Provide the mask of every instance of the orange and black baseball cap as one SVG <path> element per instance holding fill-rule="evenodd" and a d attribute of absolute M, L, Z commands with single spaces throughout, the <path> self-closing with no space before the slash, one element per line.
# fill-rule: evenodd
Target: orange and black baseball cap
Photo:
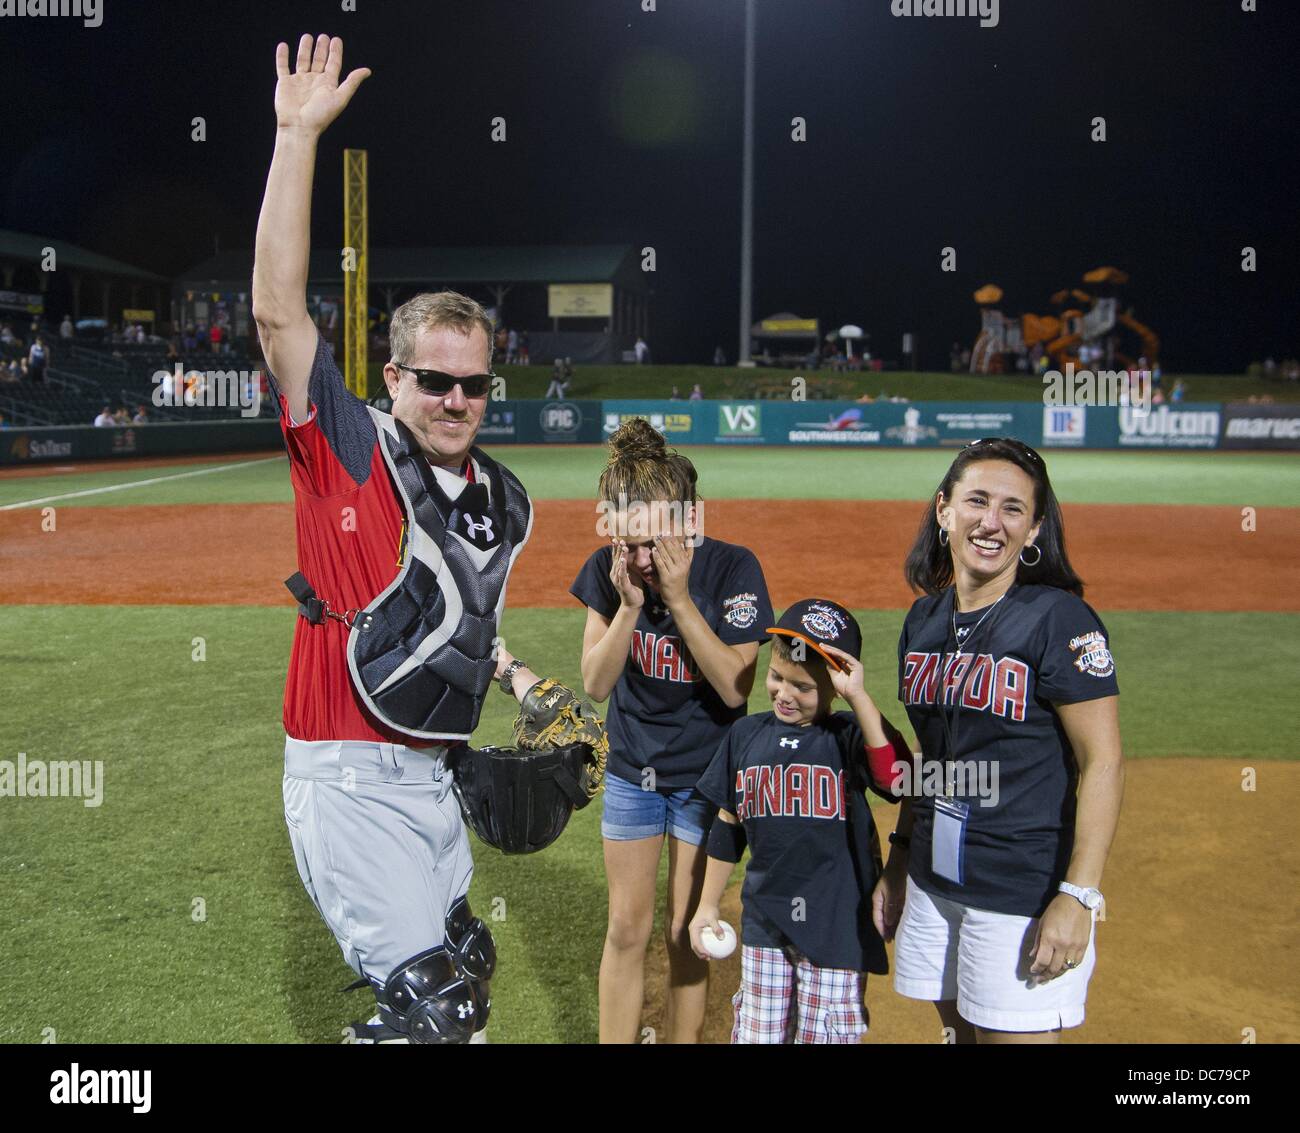
<path fill-rule="evenodd" d="M 842 606 L 828 599 L 812 598 L 795 603 L 786 610 L 779 620 L 777 626 L 767 629 L 767 633 L 802 640 L 819 653 L 831 667 L 838 671 L 843 668 L 841 662 L 823 649 L 822 645 L 830 645 L 860 660 L 862 644 L 862 636 L 860 627 L 850 612 Z"/>

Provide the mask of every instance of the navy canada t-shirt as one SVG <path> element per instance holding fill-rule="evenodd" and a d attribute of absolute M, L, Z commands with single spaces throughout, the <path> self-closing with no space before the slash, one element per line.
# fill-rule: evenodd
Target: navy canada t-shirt
<path fill-rule="evenodd" d="M 732 726 L 695 790 L 711 803 L 734 814 L 745 828 L 750 855 L 742 891 L 742 933 L 745 946 L 781 948 L 790 943 L 816 966 L 879 973 L 887 972 L 886 950 L 872 923 L 870 901 L 878 871 L 874 844 L 874 824 L 863 791 L 868 782 L 864 736 L 853 712 L 838 712 L 806 726 L 784 723 L 772 711 L 746 717 Z M 884 720 L 886 735 L 902 746 L 896 730 Z"/>
<path fill-rule="evenodd" d="M 655 789 L 665 794 L 693 787 L 729 726 L 746 713 L 746 706 L 728 707 L 695 665 L 670 613 L 651 588 L 638 616 L 624 670 L 611 693 L 606 724 L 610 742 L 608 772 L 640 786 L 644 768 L 653 768 Z M 688 580 L 689 595 L 706 623 L 724 644 L 767 641 L 766 629 L 776 624 L 763 575 L 756 556 L 746 548 L 705 537 L 694 550 Z M 609 544 L 592 553 L 569 590 L 579 601 L 612 621 L 621 601 L 610 577 L 613 549 Z"/>
<path fill-rule="evenodd" d="M 970 804 L 965 843 L 964 884 L 958 885 L 932 871 L 933 791 L 913 800 L 914 825 L 909 860 L 909 876 L 925 891 L 977 908 L 1029 917 L 1041 916 L 1064 877 L 1072 854 L 1078 772 L 1071 746 L 1052 703 L 1071 704 L 1119 694 L 1105 627 L 1093 609 L 1079 597 L 1053 586 L 1015 585 L 996 607 L 956 614 L 963 653 L 958 661 L 952 629 L 953 590 L 916 600 L 906 618 L 899 642 L 900 698 L 907 710 L 922 751 L 921 780 L 941 783 L 947 745 L 938 705 L 940 689 L 954 738 L 956 761 L 965 776 L 954 796 Z"/>

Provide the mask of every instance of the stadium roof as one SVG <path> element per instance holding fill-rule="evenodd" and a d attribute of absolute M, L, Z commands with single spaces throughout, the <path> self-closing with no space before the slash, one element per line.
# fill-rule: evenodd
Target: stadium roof
<path fill-rule="evenodd" d="M 59 239 L 0 228 L 0 259 L 5 259 L 40 263 L 47 246 L 56 249 L 60 269 L 77 269 L 142 282 L 167 285 L 171 282 L 168 278 L 101 255 Z"/>
<path fill-rule="evenodd" d="M 638 251 L 631 245 L 545 245 L 527 246 L 371 248 L 367 272 L 370 285 L 425 285 L 437 282 L 491 284 L 532 283 L 616 283 L 623 287 L 646 290 L 646 282 L 639 266 Z M 179 275 L 180 284 L 201 286 L 217 282 L 252 281 L 253 254 L 251 250 L 221 252 Z M 313 250 L 309 265 L 309 282 L 342 284 L 343 275 L 339 250 Z"/>

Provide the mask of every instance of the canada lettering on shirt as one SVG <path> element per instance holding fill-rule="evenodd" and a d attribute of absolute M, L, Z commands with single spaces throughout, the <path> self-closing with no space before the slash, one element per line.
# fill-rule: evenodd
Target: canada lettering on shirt
<path fill-rule="evenodd" d="M 847 810 L 847 783 L 844 771 L 821 765 L 805 763 L 777 763 L 743 768 L 737 771 L 735 785 L 738 820 L 775 817 L 795 817 L 841 821 L 845 821 Z"/>
<path fill-rule="evenodd" d="M 684 642 L 676 636 L 645 631 L 635 630 L 629 647 L 632 661 L 645 676 L 655 679 L 689 684 L 703 679 Z"/>
<path fill-rule="evenodd" d="M 1024 661 L 1011 657 L 996 658 L 988 652 L 976 655 L 910 651 L 903 657 L 902 672 L 903 705 L 908 706 L 934 705 L 942 682 L 943 705 L 951 707 L 961 689 L 961 708 L 985 712 L 1017 722 L 1024 722 L 1029 682 L 1029 667 Z"/>

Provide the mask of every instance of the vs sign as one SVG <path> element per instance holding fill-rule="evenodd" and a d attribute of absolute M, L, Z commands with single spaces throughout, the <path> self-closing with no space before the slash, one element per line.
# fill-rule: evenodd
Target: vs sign
<path fill-rule="evenodd" d="M 756 436 L 760 430 L 760 418 L 759 407 L 755 404 L 725 404 L 719 407 L 719 433 L 724 436 Z"/>

